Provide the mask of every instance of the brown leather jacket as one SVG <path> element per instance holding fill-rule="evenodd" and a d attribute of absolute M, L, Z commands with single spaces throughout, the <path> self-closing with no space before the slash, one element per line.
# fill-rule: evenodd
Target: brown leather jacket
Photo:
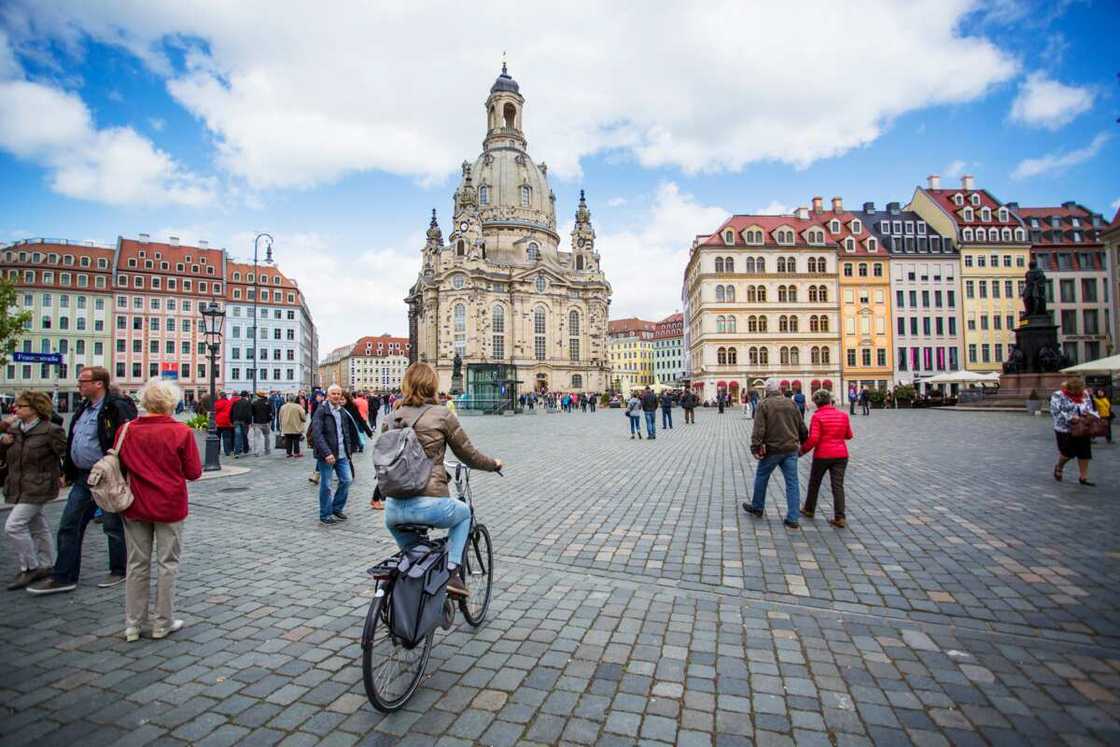
<path fill-rule="evenodd" d="M 483 454 L 472 445 L 454 413 L 440 405 L 430 405 L 414 426 L 417 437 L 427 456 L 433 460 L 433 470 L 427 486 L 422 495 L 436 497 L 450 497 L 448 486 L 449 477 L 444 466 L 445 453 L 448 446 L 459 459 L 472 468 L 488 471 L 497 471 L 497 461 Z M 402 405 L 394 409 L 382 426 L 383 432 L 391 428 L 398 428 L 413 422 L 422 408 Z"/>
<path fill-rule="evenodd" d="M 43 504 L 56 498 L 59 492 L 59 479 L 62 474 L 62 458 L 66 453 L 66 434 L 62 427 L 41 419 L 30 431 L 24 434 L 18 426 L 12 426 L 9 432 L 14 441 L 10 446 L 0 444 L 0 460 L 7 463 L 7 477 L 4 485 L 5 503 Z"/>

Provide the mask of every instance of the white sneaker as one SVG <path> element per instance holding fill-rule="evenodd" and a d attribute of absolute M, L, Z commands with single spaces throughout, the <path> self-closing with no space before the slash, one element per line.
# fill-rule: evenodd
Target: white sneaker
<path fill-rule="evenodd" d="M 128 642 L 134 642 L 140 639 L 140 627 L 127 627 L 125 631 L 125 640 Z"/>
<path fill-rule="evenodd" d="M 157 629 L 153 628 L 151 636 L 154 639 L 162 639 L 166 637 L 171 633 L 178 631 L 184 626 L 184 621 L 181 619 L 177 619 L 172 622 L 171 627 L 164 629 Z"/>

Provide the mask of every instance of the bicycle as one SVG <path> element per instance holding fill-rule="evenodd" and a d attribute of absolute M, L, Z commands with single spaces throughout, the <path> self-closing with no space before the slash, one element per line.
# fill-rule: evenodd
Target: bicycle
<path fill-rule="evenodd" d="M 393 632 L 390 620 L 393 587 L 400 553 L 370 568 L 368 572 L 375 584 L 373 597 L 366 618 L 361 640 L 364 688 L 370 703 L 379 711 L 387 713 L 400 709 L 414 694 L 426 669 L 435 635 L 434 629 L 420 642 L 409 649 Z M 493 555 L 490 535 L 485 525 L 477 522 L 470 484 L 470 467 L 458 462 L 445 462 L 445 467 L 454 469 L 456 497 L 470 506 L 470 532 L 458 572 L 471 593 L 468 597 L 458 599 L 457 605 L 465 620 L 473 627 L 478 627 L 484 620 L 491 600 L 493 576 Z M 446 630 L 453 626 L 456 603 L 448 595 L 444 602 L 442 627 Z M 432 526 L 420 524 L 400 524 L 396 528 L 417 533 L 426 542 Z M 433 542 L 446 543 L 445 536 Z"/>

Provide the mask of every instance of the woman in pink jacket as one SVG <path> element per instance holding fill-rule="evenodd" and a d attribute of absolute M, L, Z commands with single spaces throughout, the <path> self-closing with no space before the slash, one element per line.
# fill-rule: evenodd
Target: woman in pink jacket
<path fill-rule="evenodd" d="M 814 451 L 806 501 L 800 513 L 807 518 L 814 518 L 820 486 L 825 473 L 829 473 L 834 507 L 834 518 L 828 522 L 834 527 L 842 528 L 846 527 L 845 508 L 844 478 L 849 456 L 845 441 L 853 437 L 849 416 L 833 406 L 831 392 L 822 389 L 814 393 L 813 400 L 817 407 L 810 424 L 809 436 L 799 449 L 801 455 Z"/>

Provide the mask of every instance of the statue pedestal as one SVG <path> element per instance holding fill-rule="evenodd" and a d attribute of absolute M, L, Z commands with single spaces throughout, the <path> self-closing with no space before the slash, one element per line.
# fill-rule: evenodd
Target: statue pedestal
<path fill-rule="evenodd" d="M 463 393 L 463 378 L 461 374 L 452 376 L 450 394 L 453 396 L 457 396 Z"/>
<path fill-rule="evenodd" d="M 1023 354 L 1023 364 L 1021 373 L 1034 372 L 1045 372 L 1047 368 L 1040 359 L 1040 353 L 1042 349 L 1048 347 L 1059 355 L 1061 351 L 1058 341 L 1058 326 L 1052 323 L 1048 315 L 1034 315 L 1028 317 L 1024 325 L 1015 330 L 1018 348 Z"/>

